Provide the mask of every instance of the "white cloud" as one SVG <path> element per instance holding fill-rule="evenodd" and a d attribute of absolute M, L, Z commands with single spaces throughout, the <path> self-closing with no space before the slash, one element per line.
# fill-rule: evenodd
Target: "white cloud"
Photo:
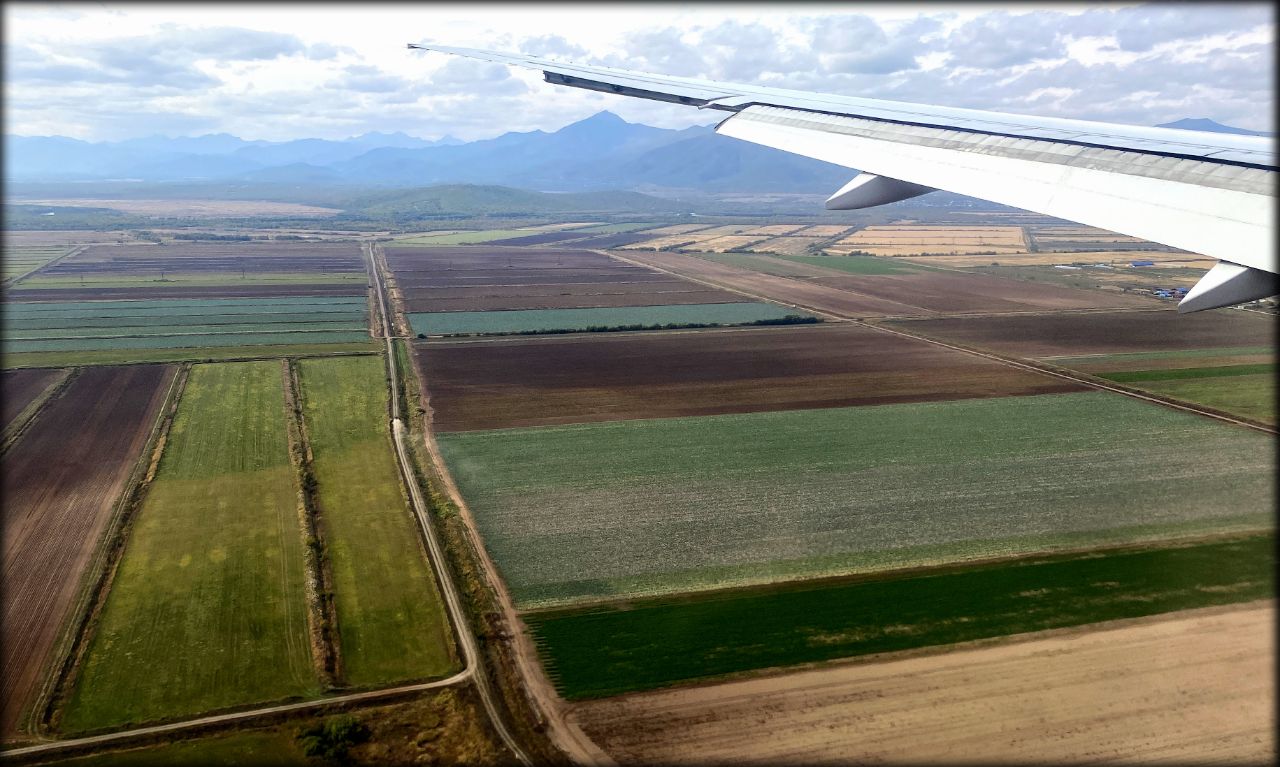
<path fill-rule="evenodd" d="M 668 127 L 710 123 L 722 114 L 544 84 L 538 73 L 404 49 L 405 43 L 424 39 L 668 73 L 959 106 L 1152 124 L 1186 116 L 1205 116 L 1252 129 L 1272 130 L 1274 18 L 1267 4 L 1179 5 L 968 4 L 765 5 L 359 5 L 5 5 L 6 125 L 9 132 L 71 135 L 96 141 L 165 132 L 225 131 L 249 138 L 340 137 L 370 131 L 396 131 L 433 138 L 449 133 L 471 140 L 514 130 L 551 129 L 608 108 L 630 120 Z"/>

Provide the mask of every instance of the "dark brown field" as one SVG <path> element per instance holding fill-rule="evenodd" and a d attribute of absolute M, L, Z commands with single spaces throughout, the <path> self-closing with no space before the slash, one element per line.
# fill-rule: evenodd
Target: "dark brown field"
<path fill-rule="evenodd" d="M 3 428 L 7 429 L 17 415 L 23 411 L 33 400 L 61 375 L 62 371 L 58 369 L 22 369 L 20 370 L 5 370 L 0 378 L 0 415 L 3 421 Z"/>
<path fill-rule="evenodd" d="M 355 243 L 303 243 L 253 242 L 232 243 L 191 243 L 155 245 L 92 246 L 80 253 L 40 271 L 43 276 L 66 275 L 92 275 L 121 276 L 133 274 L 148 274 L 162 270 L 178 273 L 265 272 L 358 272 L 364 269 L 360 246 Z"/>
<path fill-rule="evenodd" d="M 604 249 L 621 247 L 637 243 L 649 239 L 653 239 L 653 235 L 649 234 L 619 233 L 615 234 L 603 235 L 583 240 L 579 240 L 573 243 L 575 247 Z"/>
<path fill-rule="evenodd" d="M 581 250 L 483 246 L 460 247 L 386 247 L 385 252 L 388 265 L 397 275 L 407 272 L 476 269 L 491 269 L 509 267 L 526 269 L 552 267 L 585 268 L 619 266 L 619 262 L 603 255 Z"/>
<path fill-rule="evenodd" d="M 651 270 L 619 265 L 618 267 L 590 269 L 576 268 L 521 269 L 515 268 L 476 269 L 438 272 L 424 275 L 420 272 L 397 275 L 397 284 L 403 289 L 418 287 L 459 287 L 493 285 L 540 285 L 586 283 L 637 282 L 670 281 L 670 277 Z"/>
<path fill-rule="evenodd" d="M 1082 314 L 1011 317 L 978 317 L 895 321 L 890 324 L 941 339 L 1028 357 L 1043 357 L 1222 348 L 1275 346 L 1276 330 L 1274 317 L 1232 309 L 1226 309 L 1180 315 L 1171 309 L 1136 312 L 1105 312 Z"/>
<path fill-rule="evenodd" d="M 49 655 L 76 596 L 87 567 L 113 507 L 146 440 L 175 369 L 170 366 L 87 367 L 44 411 L 4 457 L 3 488 L 3 618 L 0 629 L 4 649 L 0 733 L 13 734 L 22 708 L 30 703 L 50 660 Z"/>
<path fill-rule="evenodd" d="M 365 295 L 367 288 L 362 284 L 353 285 L 335 284 L 289 284 L 267 285 L 255 285 L 141 287 L 51 288 L 5 291 L 6 300 L 27 302 L 182 298 L 219 298 L 303 296 L 348 296 Z"/>
<path fill-rule="evenodd" d="M 1064 381 L 1018 370 L 933 345 L 850 325 L 613 335 L 606 334 L 495 342 L 443 342 L 418 344 L 418 357 L 430 390 L 436 428 L 445 432 L 583 422 L 880 404 L 1079 391 L 1082 387 Z"/>
<path fill-rule="evenodd" d="M 627 251 L 626 258 L 696 279 L 700 279 L 782 301 L 846 317 L 867 317 L 893 315 L 929 315 L 933 313 L 918 307 L 811 282 L 764 274 L 681 254 L 667 252 L 655 253 Z"/>
<path fill-rule="evenodd" d="M 406 301 L 406 312 L 440 312 L 572 308 L 597 308 L 689 304 L 731 303 L 746 300 L 742 296 L 719 290 L 681 290 L 638 292 L 613 292 L 613 288 L 622 286 L 612 283 L 604 283 L 608 292 L 581 293 L 562 291 L 555 295 L 527 296 L 499 296 L 444 299 L 419 299 Z M 641 286 L 649 283 L 637 283 Z M 562 289 L 567 286 L 555 286 Z"/>
<path fill-rule="evenodd" d="M 529 246 L 542 245 L 583 238 L 585 234 L 578 232 L 549 232 L 493 241 L 494 244 L 512 246 Z"/>

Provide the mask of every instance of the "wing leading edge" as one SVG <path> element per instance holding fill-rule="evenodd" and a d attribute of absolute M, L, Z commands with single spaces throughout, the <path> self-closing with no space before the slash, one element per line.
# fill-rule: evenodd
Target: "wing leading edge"
<path fill-rule="evenodd" d="M 941 189 L 1083 223 L 1210 256 L 1220 261 L 1182 300 L 1178 311 L 1187 312 L 1242 303 L 1280 293 L 1274 245 L 1275 157 L 1271 138 L 1143 127 L 914 104 L 643 73 L 607 67 L 563 63 L 537 57 L 423 43 L 409 46 L 543 71 L 547 82 L 733 113 L 716 128 L 718 133 L 860 170 L 860 174 L 826 202 L 831 210 L 871 207 Z"/>

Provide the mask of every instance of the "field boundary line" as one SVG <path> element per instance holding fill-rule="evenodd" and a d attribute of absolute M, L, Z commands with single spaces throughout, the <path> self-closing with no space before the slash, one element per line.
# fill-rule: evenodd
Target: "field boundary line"
<path fill-rule="evenodd" d="M 89 244 L 84 244 L 71 247 L 68 251 L 26 272 L 4 281 L 7 287 L 11 289 L 27 278 L 48 267 L 79 254 L 88 249 Z"/>
<path fill-rule="evenodd" d="M 431 427 L 431 410 L 425 382 L 419 379 L 418 393 L 423 423 L 422 446 L 426 449 L 428 465 L 423 470 L 432 472 L 440 482 L 448 498 L 456 507 L 465 533 L 465 538 L 479 563 L 485 587 L 495 596 L 506 624 L 512 628 L 508 635 L 514 644 L 525 642 L 524 648 L 513 647 L 516 669 L 521 678 L 520 686 L 536 715 L 546 727 L 548 740 L 563 753 L 577 756 L 579 761 L 600 764 L 614 764 L 577 726 L 564 721 L 562 707 L 538 694 L 551 689 L 535 660 L 530 664 L 531 642 L 480 538 L 466 506 L 443 461 Z M 432 565 L 437 567 L 443 590 L 447 587 L 455 598 L 455 585 L 448 573 L 448 564 L 420 494 L 406 446 L 404 418 L 410 414 L 403 414 L 392 422 L 397 453 L 408 486 L 414 496 L 415 513 L 432 549 Z M 451 600 L 448 605 L 455 620 L 457 632 L 466 634 L 465 650 L 471 655 L 477 689 L 494 724 L 508 746 L 522 763 L 530 766 L 533 762 L 519 747 L 501 719 L 492 696 L 493 688 L 472 629 L 459 601 L 457 613 Z M 387 338 L 388 359 L 393 359 L 392 338 Z M 410 342 L 406 349 L 411 362 L 415 351 Z M 385 328 L 390 329 L 390 316 L 384 314 Z M 397 378 L 392 385 L 399 388 Z M 384 284 L 379 280 L 379 291 Z"/>
<path fill-rule="evenodd" d="M 343 668 L 327 545 L 321 517 L 322 513 L 316 491 L 312 452 L 303 411 L 303 402 L 296 364 L 292 359 L 282 359 L 281 364 L 287 439 L 301 533 L 304 537 L 303 553 L 306 575 L 306 594 L 308 631 L 313 667 L 323 685 L 330 689 L 343 687 Z"/>
<path fill-rule="evenodd" d="M 0 456 L 8 452 L 20 439 L 48 405 L 60 396 L 70 384 L 80 374 L 80 369 L 75 367 L 63 368 L 61 377 L 47 385 L 14 419 L 4 430 L 0 450 Z"/>
<path fill-rule="evenodd" d="M 364 251 L 374 272 L 375 287 L 380 297 L 391 400 L 394 417 L 391 421 L 393 442 L 403 483 L 409 494 L 413 512 L 429 552 L 429 559 L 451 620 L 455 637 L 462 650 L 464 669 L 460 674 L 472 680 L 488 715 L 491 725 L 509 751 L 520 763 L 531 767 L 533 762 L 520 746 L 504 722 L 494 700 L 491 684 L 483 666 L 478 644 L 464 609 L 455 583 L 450 575 L 444 553 L 431 520 L 406 449 L 405 429 L 399 413 L 399 382 L 389 316 L 386 311 L 385 290 L 378 268 L 373 245 L 365 244 Z"/>
<path fill-rule="evenodd" d="M 469 672 L 464 670 L 444 679 L 375 690 L 365 691 L 305 701 L 256 708 L 249 710 L 204 716 L 180 721 L 134 728 L 115 732 L 48 742 L 0 751 L 0 760 L 80 749 L 107 744 L 121 744 L 136 740 L 143 740 L 156 735 L 206 728 L 218 728 L 265 718 L 269 716 L 390 698 L 418 692 L 452 686 L 468 679 Z"/>
<path fill-rule="evenodd" d="M 673 276 L 682 280 L 693 282 L 747 297 L 814 313 L 819 315 L 830 321 L 844 322 L 850 319 L 825 310 L 806 305 L 788 302 L 720 284 L 704 279 L 678 273 L 666 268 L 634 260 L 601 250 L 593 250 L 592 252 L 633 265 L 650 269 Z"/>
<path fill-rule="evenodd" d="M 110 517 L 87 568 L 75 603 L 66 620 L 49 660 L 57 659 L 57 665 L 50 668 L 27 716 L 26 730 L 35 733 L 46 732 L 55 725 L 61 714 L 61 708 L 75 681 L 114 581 L 115 575 L 125 550 L 134 519 L 147 493 L 165 449 L 168 435 L 187 384 L 191 364 L 178 364 L 147 439 L 113 508 Z"/>

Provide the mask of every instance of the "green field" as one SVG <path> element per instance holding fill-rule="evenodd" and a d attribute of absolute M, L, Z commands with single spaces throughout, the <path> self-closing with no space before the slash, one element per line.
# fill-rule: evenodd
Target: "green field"
<path fill-rule="evenodd" d="M 1276 424 L 1276 382 L 1274 373 L 1266 373 L 1201 379 L 1143 381 L 1128 384 L 1156 393 L 1162 394 L 1271 424 Z"/>
<path fill-rule="evenodd" d="M 160 745 L 49 762 L 60 767 L 303 767 L 317 764 L 316 760 L 305 756 L 296 736 L 288 726 L 270 730 L 238 732 L 175 742 Z"/>
<path fill-rule="evenodd" d="M 170 315 L 179 316 L 206 314 L 254 314 L 276 312 L 298 312 L 359 311 L 368 304 L 365 296 L 288 296 L 257 298 L 142 299 L 126 300 L 25 302 L 5 304 L 6 317 L 40 317 L 49 316 L 90 318 L 94 317 Z"/>
<path fill-rule="evenodd" d="M 4 248 L 0 263 L 3 267 L 0 279 L 6 282 L 34 270 L 67 253 L 69 248 L 57 246 L 18 246 Z"/>
<path fill-rule="evenodd" d="M 321 344 L 326 343 L 353 343 L 370 338 L 367 330 L 343 331 L 273 332 L 195 334 L 185 333 L 151 336 L 38 339 L 5 339 L 2 347 L 5 355 L 27 352 L 83 351 L 121 349 L 195 348 L 225 346 L 277 345 L 295 343 Z"/>
<path fill-rule="evenodd" d="M 772 304 L 748 302 L 738 303 L 671 305 L 627 307 L 456 312 L 410 313 L 408 317 L 415 333 L 432 335 L 500 333 L 565 330 L 583 330 L 593 327 L 703 323 L 718 323 L 724 325 L 744 324 L 761 320 L 780 319 L 789 315 L 810 316 L 805 312 Z"/>
<path fill-rule="evenodd" d="M 180 332 L 189 332 L 188 326 L 200 326 L 215 327 L 243 324 L 247 322 L 268 326 L 304 323 L 323 326 L 333 323 L 365 325 L 365 314 L 362 307 L 351 310 L 308 313 L 274 312 L 241 314 L 237 313 L 223 314 L 165 315 L 161 318 L 142 316 L 115 316 L 76 318 L 64 318 L 51 316 L 33 317 L 5 317 L 2 323 L 7 336 L 33 330 L 81 329 L 110 329 L 126 326 L 154 326 L 159 324 L 158 319 Z"/>
<path fill-rule="evenodd" d="M 1254 364 L 1228 365 L 1213 367 L 1187 368 L 1165 368 L 1149 370 L 1122 371 L 1095 374 L 1099 377 L 1120 383 L 1167 381 L 1171 380 L 1247 376 L 1262 374 L 1274 374 L 1276 369 L 1275 363 L 1258 363 Z"/>
<path fill-rule="evenodd" d="M 204 325 L 185 325 L 163 326 L 155 324 L 107 327 L 67 327 L 36 329 L 6 329 L 5 337 L 14 340 L 64 339 L 73 338 L 112 338 L 169 335 L 237 334 L 270 333 L 300 333 L 321 331 L 338 332 L 343 331 L 366 332 L 366 326 L 362 318 L 356 317 L 351 319 L 341 320 L 254 323 L 227 323 Z"/>
<path fill-rule="evenodd" d="M 179 718 L 221 708 L 319 693 L 309 648 L 304 583 L 303 539 L 286 433 L 281 362 L 269 361 L 194 366 L 192 370 L 157 473 L 136 516 L 119 568 L 61 722 L 66 733 L 161 719 Z"/>
<path fill-rule="evenodd" d="M 488 242 L 494 240 L 527 236 L 542 233 L 535 230 L 520 230 L 493 230 L 433 235 L 429 233 L 404 239 L 396 240 L 391 244 L 397 246 L 433 246 L 474 244 Z"/>
<path fill-rule="evenodd" d="M 1275 442 L 1270 436 L 1110 393 L 1083 393 L 600 423 L 441 434 L 438 442 L 494 558 L 519 605 L 526 607 L 621 595 L 667 592 L 907 566 L 1226 530 L 1269 528 L 1273 523 Z"/>
<path fill-rule="evenodd" d="M 346 343 L 253 345 L 160 349 L 112 349 L 108 350 L 5 353 L 0 359 L 4 369 L 160 362 L 238 360 L 349 354 L 374 354 L 379 348 L 371 338 L 360 342 Z"/>
<path fill-rule="evenodd" d="M 331 562 L 341 653 L 347 683 L 362 687 L 446 675 L 457 668 L 451 633 L 440 595 L 420 545 L 415 523 L 404 496 L 390 438 L 384 365 L 378 356 L 318 359 L 299 362 L 299 377 L 309 442 L 312 449 L 327 548 Z"/>
<path fill-rule="evenodd" d="M 549 674 L 563 696 L 570 699 L 606 696 L 727 674 L 961 642 L 1207 606 L 1256 600 L 1275 596 L 1275 536 L 1259 535 L 1222 542 L 1142 550 L 1115 550 L 885 575 L 881 577 L 715 593 L 663 600 L 642 600 L 619 605 L 525 615 Z"/>

